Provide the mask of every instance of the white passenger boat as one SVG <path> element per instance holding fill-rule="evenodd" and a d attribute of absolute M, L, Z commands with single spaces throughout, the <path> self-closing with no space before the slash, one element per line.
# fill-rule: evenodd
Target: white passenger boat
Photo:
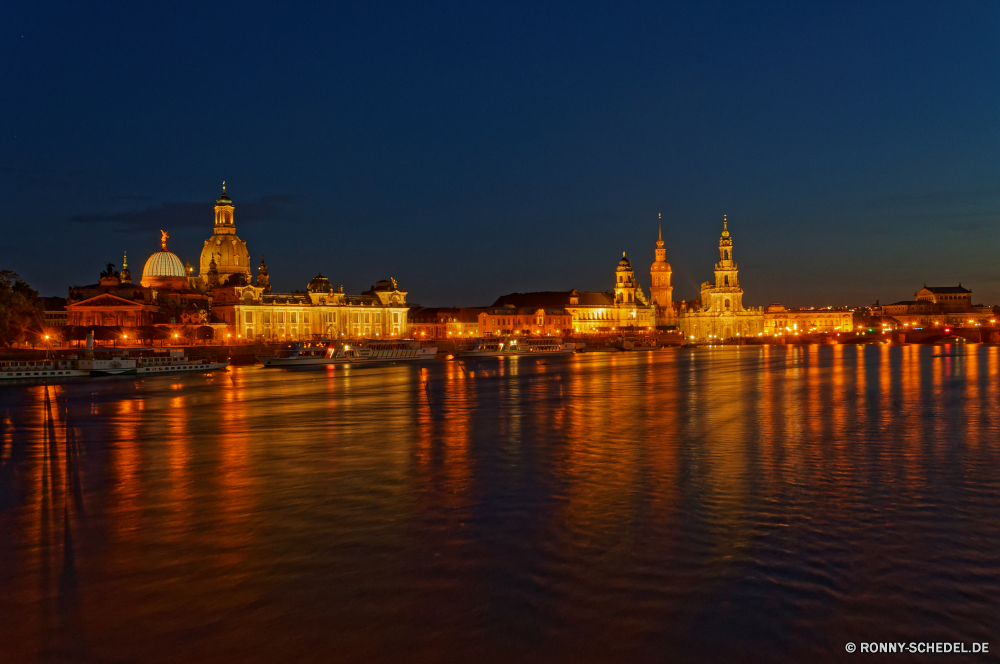
<path fill-rule="evenodd" d="M 370 340 L 348 341 L 315 340 L 282 344 L 275 356 L 262 356 L 258 358 L 265 367 L 281 367 L 286 368 L 318 365 L 375 363 L 382 362 L 413 361 L 433 359 L 437 353 L 437 348 L 433 346 L 425 346 L 415 340 L 397 339 L 399 340 Z"/>
<path fill-rule="evenodd" d="M 479 339 L 472 349 L 457 351 L 456 356 L 464 358 L 559 354 L 574 353 L 577 346 L 573 343 L 564 343 L 559 339 L 523 337 L 488 337 Z"/>
<path fill-rule="evenodd" d="M 206 372 L 227 368 L 230 362 L 228 358 L 188 358 L 184 349 L 171 348 L 159 349 L 154 348 L 139 352 L 134 358 L 136 365 L 136 373 L 141 376 L 150 374 Z"/>
<path fill-rule="evenodd" d="M 7 361 L 0 361 L 0 380 L 19 380 L 56 377 L 60 378 L 79 377 L 87 377 L 91 375 L 90 371 L 82 369 L 78 366 L 78 361 L 74 359 L 52 359 L 50 360 L 22 361 L 13 360 Z"/>
<path fill-rule="evenodd" d="M 207 358 L 190 359 L 183 349 L 152 349 L 104 351 L 88 352 L 82 360 L 73 354 L 65 358 L 30 361 L 0 361 L 0 380 L 18 380 L 44 378 L 94 377 L 120 375 L 144 375 L 182 372 L 186 373 L 212 371 L 226 368 L 229 364 L 228 359 L 222 360 Z"/>

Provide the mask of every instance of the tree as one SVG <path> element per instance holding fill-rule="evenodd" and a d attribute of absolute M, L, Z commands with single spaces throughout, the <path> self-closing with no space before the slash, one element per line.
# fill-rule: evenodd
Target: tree
<path fill-rule="evenodd" d="M 0 344 L 6 347 L 25 338 L 25 334 L 28 329 L 35 327 L 40 328 L 43 311 L 37 293 L 14 272 L 3 269 L 0 273 Z"/>

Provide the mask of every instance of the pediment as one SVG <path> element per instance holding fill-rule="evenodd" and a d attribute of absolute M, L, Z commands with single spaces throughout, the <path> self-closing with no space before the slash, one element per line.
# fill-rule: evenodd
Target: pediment
<path fill-rule="evenodd" d="M 142 304 L 106 293 L 104 293 L 79 302 L 67 305 L 67 308 L 87 307 L 92 308 L 142 308 Z"/>

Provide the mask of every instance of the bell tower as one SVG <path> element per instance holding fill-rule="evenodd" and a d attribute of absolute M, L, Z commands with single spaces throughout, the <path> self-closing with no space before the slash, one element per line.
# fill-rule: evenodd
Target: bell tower
<path fill-rule="evenodd" d="M 658 317 L 672 322 L 673 316 L 672 289 L 671 283 L 672 271 L 670 264 L 666 262 L 666 253 L 662 233 L 662 220 L 659 225 L 659 234 L 655 251 L 655 260 L 650 269 L 651 281 L 651 298 L 658 308 Z M 659 218 L 662 219 L 662 213 Z"/>
<path fill-rule="evenodd" d="M 724 228 L 719 243 L 720 260 L 715 266 L 715 283 L 712 298 L 717 311 L 742 311 L 742 290 L 739 285 L 737 264 L 733 258 L 733 243 L 728 228 L 726 215 L 724 215 Z"/>
<path fill-rule="evenodd" d="M 636 293 L 637 289 L 633 269 L 630 262 L 626 257 L 625 252 L 623 252 L 623 257 L 619 262 L 616 271 L 615 296 L 615 302 L 618 304 L 636 304 Z"/>

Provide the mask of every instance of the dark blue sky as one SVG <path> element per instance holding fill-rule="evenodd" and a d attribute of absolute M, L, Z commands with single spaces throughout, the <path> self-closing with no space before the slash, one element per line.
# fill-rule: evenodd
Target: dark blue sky
<path fill-rule="evenodd" d="M 292 5 L 288 4 L 19 3 L 0 8 L 0 223 L 0 267 L 17 271 L 44 294 L 65 294 L 68 285 L 95 282 L 103 263 L 129 252 L 134 273 L 158 246 L 160 227 L 171 232 L 171 250 L 194 263 L 212 227 L 212 207 L 223 179 L 236 205 L 236 226 L 256 262 L 265 254 L 276 290 L 301 289 L 319 270 L 352 293 L 391 275 L 422 305 L 486 305 L 505 292 L 531 290 L 610 290 L 617 261 L 626 250 L 648 294 L 658 212 L 662 212 L 676 300 L 696 297 L 699 282 L 711 278 L 723 213 L 728 214 L 747 304 L 849 305 L 909 298 L 924 283 L 969 285 L 979 302 L 1000 303 L 1000 152 L 1000 4 L 690 3 L 525 3 Z"/>

